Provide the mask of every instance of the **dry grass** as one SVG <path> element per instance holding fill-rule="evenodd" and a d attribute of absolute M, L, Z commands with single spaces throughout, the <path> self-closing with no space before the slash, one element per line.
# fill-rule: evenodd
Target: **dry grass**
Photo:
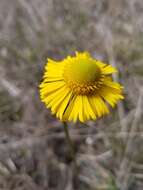
<path fill-rule="evenodd" d="M 44 190 L 48 189 L 53 190 L 119 190 L 143 190 L 143 150 L 142 146 L 143 140 L 142 125 L 143 119 L 143 53 L 143 4 L 142 0 L 95 0 L 66 0 L 1 0 L 0 3 L 0 153 L 0 190 Z M 61 125 L 40 102 L 38 91 L 38 85 L 41 79 L 44 65 L 47 57 L 58 59 L 62 58 L 68 54 L 73 54 L 75 50 L 86 50 L 91 51 L 92 55 L 105 61 L 117 67 L 120 71 L 117 76 L 113 76 L 115 81 L 120 81 L 125 87 L 125 101 L 119 104 L 116 110 L 112 111 L 111 115 L 95 122 L 88 123 L 91 127 L 89 127 L 78 124 L 78 128 L 70 125 L 70 133 L 74 142 L 79 170 L 78 176 L 74 171 L 72 162 L 69 156 L 69 151 Z"/>

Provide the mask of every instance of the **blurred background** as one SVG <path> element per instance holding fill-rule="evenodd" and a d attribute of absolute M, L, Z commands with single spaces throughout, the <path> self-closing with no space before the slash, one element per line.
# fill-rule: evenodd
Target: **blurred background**
<path fill-rule="evenodd" d="M 0 190 L 143 190 L 143 128 L 142 124 L 143 120 L 143 0 L 48 0 L 0 0 Z M 38 85 L 41 81 L 47 57 L 58 60 L 63 58 L 69 54 L 73 55 L 76 50 L 81 51 L 87 50 L 96 58 L 111 64 L 119 69 L 119 73 L 112 77 L 116 80 L 124 85 L 125 100 L 119 103 L 116 109 L 111 111 L 112 114 L 94 122 L 89 122 L 85 125 L 79 123 L 75 126 L 71 123 L 69 127 L 70 134 L 73 141 L 77 159 L 78 172 L 74 170 L 72 161 L 69 155 L 69 148 L 64 134 L 62 125 L 45 107 L 40 101 Z"/>

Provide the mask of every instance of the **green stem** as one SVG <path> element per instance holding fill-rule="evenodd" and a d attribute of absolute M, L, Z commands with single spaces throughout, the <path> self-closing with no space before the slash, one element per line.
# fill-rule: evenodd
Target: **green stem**
<path fill-rule="evenodd" d="M 73 143 L 70 137 L 67 123 L 65 122 L 63 122 L 64 126 L 64 129 L 67 141 L 70 149 L 71 158 L 74 162 L 76 166 L 76 164 L 75 153 Z"/>

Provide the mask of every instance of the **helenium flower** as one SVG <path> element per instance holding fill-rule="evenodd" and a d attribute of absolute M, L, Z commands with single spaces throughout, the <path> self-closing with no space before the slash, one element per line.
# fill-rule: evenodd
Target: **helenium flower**
<path fill-rule="evenodd" d="M 108 104 L 114 107 L 120 99 L 123 99 L 122 90 L 123 87 L 118 83 L 112 80 L 112 73 L 117 72 L 115 68 L 108 64 L 102 62 L 91 57 L 91 55 L 87 52 L 79 53 L 77 51 L 75 56 L 70 56 L 60 61 L 56 61 L 49 59 L 45 67 L 45 71 L 43 81 L 40 85 L 40 93 L 41 101 L 44 102 L 47 108 L 51 108 L 52 113 L 56 115 L 60 120 L 65 121 L 75 121 L 79 120 L 82 122 L 92 119 L 92 120 L 96 120 L 97 118 L 109 113 Z"/>

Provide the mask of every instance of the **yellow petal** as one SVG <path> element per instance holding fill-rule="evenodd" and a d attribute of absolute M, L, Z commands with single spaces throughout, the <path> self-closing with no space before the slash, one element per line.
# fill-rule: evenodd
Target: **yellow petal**
<path fill-rule="evenodd" d="M 92 119 L 96 119 L 96 115 L 94 111 L 93 110 L 92 106 L 89 101 L 89 97 L 85 96 L 83 96 L 83 103 L 84 109 L 83 107 L 84 111 L 84 112 L 86 116 L 85 120 L 89 120 L 91 118 Z"/>
<path fill-rule="evenodd" d="M 76 97 L 74 101 L 73 107 L 69 116 L 69 120 L 73 120 L 75 123 L 77 119 L 78 119 L 79 111 L 79 98 L 81 97 L 77 96 Z"/>
<path fill-rule="evenodd" d="M 103 87 L 102 88 L 99 92 L 100 96 L 106 101 L 113 107 L 115 106 L 117 102 L 121 99 L 123 99 L 123 95 L 120 93 L 123 92 L 119 89 L 112 88 L 110 87 L 105 86 Z"/>
<path fill-rule="evenodd" d="M 52 100 L 50 104 L 51 106 L 52 113 L 57 114 L 57 116 L 59 116 L 61 118 L 66 107 L 69 100 L 71 96 L 71 92 L 67 89 L 63 89 L 63 92 L 62 92 Z"/>
<path fill-rule="evenodd" d="M 91 102 L 93 106 L 94 112 L 97 113 L 97 116 L 100 117 L 105 114 L 109 113 L 109 110 L 107 106 L 100 96 L 96 95 L 97 96 L 92 96 L 90 102 L 91 100 Z"/>
<path fill-rule="evenodd" d="M 102 68 L 102 73 L 106 75 L 107 73 L 107 75 L 110 74 L 117 72 L 117 69 L 113 67 L 110 65 L 106 65 L 106 66 Z"/>
<path fill-rule="evenodd" d="M 40 96 L 43 100 L 44 97 L 44 99 L 49 95 L 54 92 L 55 92 L 65 86 L 65 83 L 63 82 L 57 82 L 55 83 L 54 82 L 50 83 L 46 84 L 48 83 L 42 83 L 40 86 Z"/>

